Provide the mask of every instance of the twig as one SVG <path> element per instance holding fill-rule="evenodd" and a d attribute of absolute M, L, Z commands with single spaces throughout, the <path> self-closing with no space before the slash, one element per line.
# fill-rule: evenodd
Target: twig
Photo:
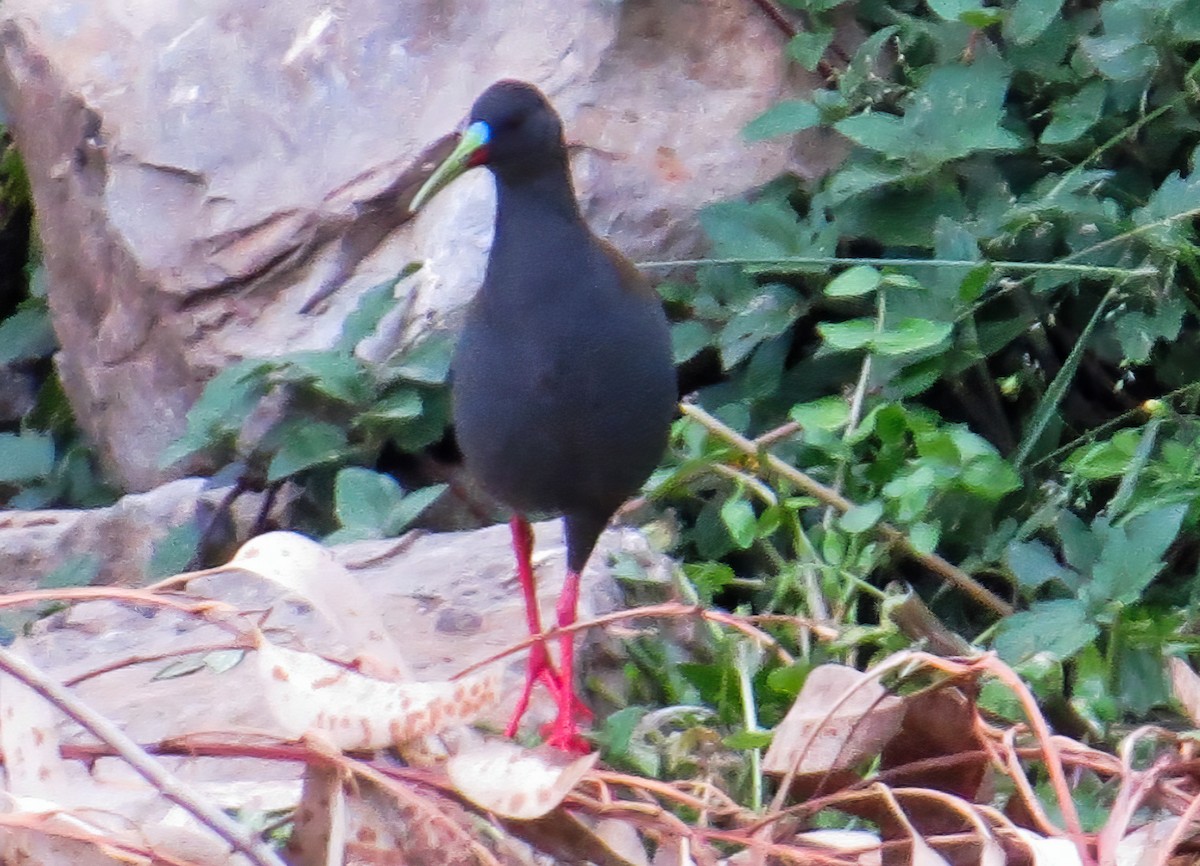
<path fill-rule="evenodd" d="M 34 666 L 6 648 L 0 648 L 0 668 L 47 700 L 93 735 L 111 747 L 129 766 L 170 800 L 178 805 L 257 866 L 285 866 L 284 862 L 269 845 L 253 838 L 243 826 L 193 792 L 182 782 L 151 757 L 114 724 Z"/>
<path fill-rule="evenodd" d="M 694 404 L 681 404 L 682 412 L 747 455 L 763 461 L 767 469 L 783 477 L 820 501 L 844 513 L 854 507 L 853 502 L 772 454 L 760 451 L 753 441 L 743 436 Z M 888 544 L 898 548 L 907 555 L 997 613 L 1003 616 L 1013 613 L 1013 607 L 960 569 L 935 554 L 927 554 L 917 550 L 903 533 L 890 525 L 882 522 L 876 525 L 875 530 Z"/>

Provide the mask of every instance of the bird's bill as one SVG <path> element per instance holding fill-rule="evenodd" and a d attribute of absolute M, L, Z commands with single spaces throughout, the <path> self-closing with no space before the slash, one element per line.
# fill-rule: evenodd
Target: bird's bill
<path fill-rule="evenodd" d="M 410 212 L 416 212 L 442 189 L 468 170 L 484 163 L 487 158 L 487 148 L 491 135 L 491 129 L 481 120 L 470 124 L 461 136 L 457 145 L 448 157 L 439 165 L 413 198 L 409 208 Z"/>

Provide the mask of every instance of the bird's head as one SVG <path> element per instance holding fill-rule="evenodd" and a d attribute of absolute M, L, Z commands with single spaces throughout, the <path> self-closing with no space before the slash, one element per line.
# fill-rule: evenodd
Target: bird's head
<path fill-rule="evenodd" d="M 492 85 L 479 96 L 472 107 L 467 126 L 454 150 L 434 172 L 413 198 L 410 210 L 415 212 L 452 181 L 471 168 L 484 165 L 500 178 L 514 181 L 533 176 L 566 162 L 566 151 L 560 118 L 541 92 L 531 84 L 513 80 L 503 80 Z"/>

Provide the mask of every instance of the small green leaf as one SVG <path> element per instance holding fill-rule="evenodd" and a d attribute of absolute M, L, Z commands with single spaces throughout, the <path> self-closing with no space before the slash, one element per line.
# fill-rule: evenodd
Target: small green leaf
<path fill-rule="evenodd" d="M 361 364 L 354 356 L 332 351 L 307 351 L 294 353 L 287 357 L 281 371 L 286 379 L 300 383 L 325 396 L 343 402 L 353 404 L 365 401 L 368 396 L 365 384 L 367 380 L 366 372 Z"/>
<path fill-rule="evenodd" d="M 1004 31 L 1005 37 L 1019 44 L 1028 44 L 1037 40 L 1054 20 L 1062 6 L 1062 0 L 1017 0 L 1005 22 Z"/>
<path fill-rule="evenodd" d="M 1058 660 L 1067 660 L 1093 641 L 1100 632 L 1084 604 L 1077 599 L 1061 599 L 1036 603 L 1027 611 L 1015 613 L 1001 621 L 995 640 L 995 647 L 1001 658 L 1010 665 L 1017 664 L 1039 653 L 1045 653 Z"/>
<path fill-rule="evenodd" d="M 691 582 L 704 603 L 711 604 L 715 596 L 735 579 L 736 575 L 731 567 L 723 562 L 710 562 L 688 563 L 683 564 L 684 573 Z"/>
<path fill-rule="evenodd" d="M 865 348 L 870 345 L 877 332 L 876 324 L 873 319 L 860 318 L 838 323 L 824 322 L 818 324 L 817 330 L 829 348 L 846 351 Z"/>
<path fill-rule="evenodd" d="M 1009 543 L 1005 552 L 1006 564 L 1016 578 L 1019 585 L 1027 589 L 1036 589 L 1053 580 L 1062 580 L 1070 570 L 1059 563 L 1051 549 L 1041 541 L 1034 540 L 1026 542 L 1014 541 Z"/>
<path fill-rule="evenodd" d="M 878 500 L 873 500 L 862 504 L 856 505 L 841 515 L 838 522 L 840 527 L 845 531 L 856 534 L 864 532 L 876 525 L 883 515 L 884 507 L 882 502 Z"/>
<path fill-rule="evenodd" d="M 785 100 L 774 105 L 746 125 L 742 133 L 748 141 L 759 141 L 778 136 L 793 134 L 820 124 L 820 112 L 812 102 L 796 100 Z"/>
<path fill-rule="evenodd" d="M 916 522 L 909 528 L 908 537 L 914 548 L 919 552 L 926 555 L 932 554 L 936 549 L 940 538 L 941 530 L 937 524 L 925 522 Z"/>
<path fill-rule="evenodd" d="M 1087 83 L 1077 92 L 1057 100 L 1051 110 L 1052 120 L 1043 131 L 1039 141 L 1044 145 L 1061 144 L 1074 141 L 1090 129 L 1101 117 L 1107 89 L 1104 81 L 1094 80 Z"/>
<path fill-rule="evenodd" d="M 402 388 L 388 395 L 381 400 L 373 404 L 363 417 L 387 421 L 405 421 L 415 419 L 421 416 L 424 404 L 420 393 L 415 388 Z"/>
<path fill-rule="evenodd" d="M 204 666 L 216 673 L 223 673 L 238 665 L 248 655 L 245 649 L 228 649 L 226 650 L 214 650 L 204 654 L 203 659 Z"/>
<path fill-rule="evenodd" d="M 385 538 L 385 525 L 391 512 L 404 497 L 403 489 L 392 477 L 361 467 L 345 467 L 337 473 L 334 486 L 334 508 L 336 517 L 343 528 L 353 531 L 357 538 Z"/>
<path fill-rule="evenodd" d="M 845 270 L 832 280 L 825 288 L 825 294 L 830 297 L 855 297 L 865 295 L 873 292 L 879 287 L 881 280 L 881 273 L 873 267 L 865 265 L 858 265 Z"/>
<path fill-rule="evenodd" d="M 385 315 L 396 306 L 395 288 L 402 279 L 417 270 L 407 268 L 400 275 L 369 288 L 360 296 L 354 310 L 349 313 L 343 321 L 341 335 L 335 347 L 338 351 L 347 354 L 351 353 L 361 341 L 374 332 Z"/>
<path fill-rule="evenodd" d="M 931 321 L 918 318 L 906 318 L 890 326 L 874 338 L 873 343 L 875 351 L 882 355 L 901 355 L 937 346 L 949 337 L 953 329 L 952 323 Z"/>
<path fill-rule="evenodd" d="M 47 476 L 54 470 L 55 448 L 52 437 L 31 433 L 18 434 L 0 433 L 0 483 L 20 483 L 33 481 Z"/>
<path fill-rule="evenodd" d="M 812 669 L 812 665 L 805 662 L 798 662 L 785 667 L 777 668 L 769 673 L 767 679 L 767 685 L 776 692 L 793 697 L 799 694 L 804 683 Z"/>
<path fill-rule="evenodd" d="M 184 571 L 195 558 L 202 539 L 202 528 L 197 520 L 189 520 L 181 524 L 169 528 L 164 536 L 154 542 L 152 555 L 147 567 L 147 578 L 161 578 Z"/>
<path fill-rule="evenodd" d="M 437 484 L 416 490 L 404 497 L 392 510 L 387 519 L 386 525 L 387 535 L 392 536 L 397 535 L 411 524 L 448 489 L 448 484 Z"/>
<path fill-rule="evenodd" d="M 86 586 L 90 584 L 99 575 L 101 568 L 101 558 L 95 554 L 75 554 L 60 564 L 38 581 L 38 588 L 48 590 Z"/>
<path fill-rule="evenodd" d="M 268 467 L 267 481 L 273 483 L 318 465 L 337 461 L 345 456 L 347 443 L 344 430 L 329 423 L 304 420 L 287 424 L 286 430 L 280 430 L 282 442 L 280 449 L 272 458 Z"/>
<path fill-rule="evenodd" d="M 675 364 L 681 364 L 693 358 L 701 351 L 712 343 L 712 336 L 707 326 L 698 321 L 689 320 L 673 324 L 671 330 L 673 359 Z"/>
<path fill-rule="evenodd" d="M 828 431 L 835 431 L 845 426 L 850 420 L 850 409 L 845 399 L 841 397 L 827 396 L 805 403 L 798 404 L 792 407 L 788 416 L 807 431 L 819 430 Z"/>
<path fill-rule="evenodd" d="M 29 361 L 49 357 L 57 346 L 57 339 L 52 327 L 48 310 L 43 302 L 28 302 L 7 318 L 0 321 L 0 366 L 20 361 Z"/>
<path fill-rule="evenodd" d="M 773 737 L 772 732 L 760 730 L 740 730 L 725 737 L 722 742 L 728 748 L 738 750 L 747 750 L 762 749 L 769 746 Z"/>
<path fill-rule="evenodd" d="M 453 340 L 449 335 L 439 332 L 427 336 L 421 341 L 389 364 L 389 373 L 395 377 L 419 384 L 435 385 L 444 383 L 448 376 L 453 348 Z"/>
<path fill-rule="evenodd" d="M 812 30 L 806 30 L 799 33 L 791 39 L 787 47 L 787 52 L 789 56 L 807 70 L 812 71 L 816 69 L 833 40 L 835 33 L 834 28 L 824 27 L 818 27 Z"/>
<path fill-rule="evenodd" d="M 754 542 L 756 535 L 757 520 L 753 507 L 749 501 L 741 496 L 736 496 L 725 501 L 722 505 L 720 511 L 720 517 L 734 543 L 741 549 L 749 548 Z"/>

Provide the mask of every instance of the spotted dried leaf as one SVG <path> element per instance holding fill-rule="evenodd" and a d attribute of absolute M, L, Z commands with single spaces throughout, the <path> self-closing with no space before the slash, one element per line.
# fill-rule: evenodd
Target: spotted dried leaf
<path fill-rule="evenodd" d="M 491 741 L 481 747 L 452 756 L 447 763 L 447 774 L 458 792 L 476 805 L 499 816 L 521 820 L 532 820 L 545 815 L 558 806 L 566 796 L 597 762 L 599 753 L 591 753 L 565 763 L 558 761 L 558 753 L 531 751 L 511 743 Z"/>
<path fill-rule="evenodd" d="M 378 608 L 351 573 L 335 560 L 327 548 L 299 534 L 288 532 L 271 532 L 257 537 L 244 544 L 230 561 L 228 567 L 247 571 L 280 586 L 310 602 L 316 611 L 337 627 L 348 644 L 362 654 L 365 671 L 390 679 L 408 679 L 410 675 L 399 648 L 385 627 Z"/>
<path fill-rule="evenodd" d="M 315 733 L 339 749 L 376 749 L 399 744 L 439 731 L 452 724 L 469 722 L 497 702 L 497 675 L 486 673 L 455 681 L 398 683 L 379 679 L 334 664 L 318 656 L 284 648 L 263 640 L 257 650 L 259 670 L 268 706 L 285 736 L 296 737 Z"/>

